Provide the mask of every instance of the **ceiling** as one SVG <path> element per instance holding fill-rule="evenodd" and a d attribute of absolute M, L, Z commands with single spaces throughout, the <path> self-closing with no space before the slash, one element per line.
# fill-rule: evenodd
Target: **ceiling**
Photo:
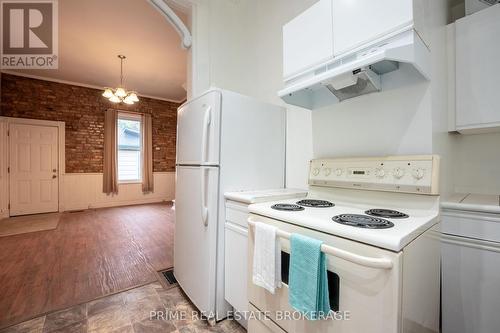
<path fill-rule="evenodd" d="M 100 87 L 108 86 L 115 87 L 119 85 L 120 64 L 117 54 L 124 54 L 127 58 L 124 63 L 125 89 L 138 91 L 140 95 L 178 101 L 185 100 L 186 92 L 182 86 L 186 81 L 186 73 L 187 51 L 181 48 L 181 40 L 175 29 L 166 20 L 147 0 L 64 0 L 59 2 L 59 70 L 20 70 L 16 71 L 24 74 Z M 181 12 L 183 8 L 179 6 L 172 6 L 174 10 L 185 23 L 187 19 L 186 14 Z"/>

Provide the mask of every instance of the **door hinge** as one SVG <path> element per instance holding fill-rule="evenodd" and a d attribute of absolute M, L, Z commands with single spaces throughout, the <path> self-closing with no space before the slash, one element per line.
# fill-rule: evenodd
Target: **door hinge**
<path fill-rule="evenodd" d="M 10 210 L 10 202 L 8 205 L 8 209 Z"/>
<path fill-rule="evenodd" d="M 10 130 L 7 130 L 7 136 L 10 136 Z"/>
<path fill-rule="evenodd" d="M 10 167 L 8 167 L 7 170 L 8 173 L 10 173 Z"/>

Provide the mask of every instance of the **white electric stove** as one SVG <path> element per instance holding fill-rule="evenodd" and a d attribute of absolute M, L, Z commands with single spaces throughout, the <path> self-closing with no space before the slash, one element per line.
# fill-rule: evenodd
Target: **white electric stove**
<path fill-rule="evenodd" d="M 249 332 L 362 332 L 380 333 L 399 332 L 439 332 L 439 268 L 440 258 L 438 224 L 439 220 L 438 174 L 439 168 L 439 158 L 433 155 L 425 156 L 397 156 L 393 157 L 313 160 L 310 167 L 309 188 L 307 197 L 252 204 L 250 208 L 249 226 L 260 221 L 276 226 L 281 240 L 283 266 L 282 277 L 285 286 L 274 295 L 249 283 L 249 300 L 251 309 L 268 314 L 269 320 L 249 320 Z M 289 237 L 291 233 L 299 233 L 322 240 L 324 244 L 322 250 L 327 254 L 330 301 L 333 310 L 340 314 L 335 319 L 316 321 L 286 317 L 282 313 L 295 313 L 288 303 L 288 261 L 290 257 Z M 248 269 L 250 275 L 253 252 L 253 228 L 250 228 Z"/>

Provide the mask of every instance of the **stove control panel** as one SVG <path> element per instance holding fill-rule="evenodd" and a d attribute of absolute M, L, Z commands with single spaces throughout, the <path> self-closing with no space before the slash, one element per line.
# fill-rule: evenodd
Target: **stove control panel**
<path fill-rule="evenodd" d="M 435 155 L 417 155 L 415 156 L 396 156 L 361 158 L 347 158 L 325 159 L 312 160 L 310 166 L 309 185 L 318 186 L 351 188 L 397 192 L 414 193 L 438 195 L 439 156 Z"/>

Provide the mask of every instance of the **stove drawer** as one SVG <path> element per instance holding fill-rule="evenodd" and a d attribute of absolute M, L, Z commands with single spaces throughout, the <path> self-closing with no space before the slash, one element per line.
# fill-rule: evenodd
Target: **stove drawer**
<path fill-rule="evenodd" d="M 270 319 L 264 316 L 264 314 L 250 304 L 249 309 L 255 317 L 249 320 L 248 325 L 248 332 L 257 333 L 287 333 L 278 326 Z"/>

